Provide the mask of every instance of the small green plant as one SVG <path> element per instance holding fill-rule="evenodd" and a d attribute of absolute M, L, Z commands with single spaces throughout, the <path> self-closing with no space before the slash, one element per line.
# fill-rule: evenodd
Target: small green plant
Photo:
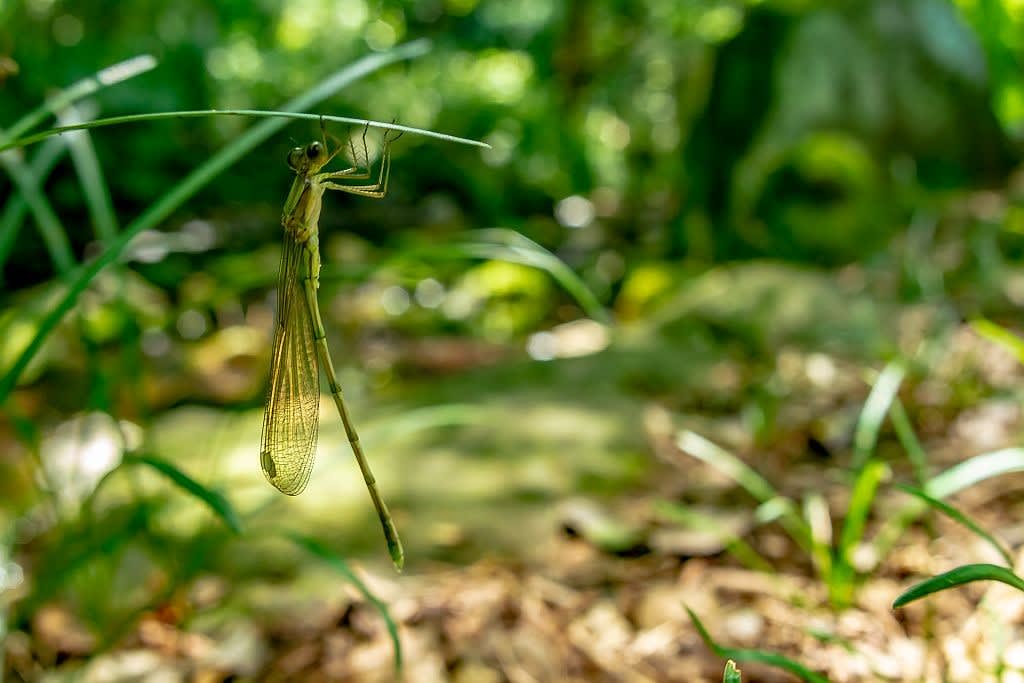
<path fill-rule="evenodd" d="M 969 485 L 1004 474 L 1024 470 L 1024 449 L 1012 448 L 976 456 L 960 463 L 929 482 L 923 490 L 903 487 L 905 491 L 915 496 L 930 508 L 959 523 L 995 549 L 1006 563 L 1006 567 L 986 563 L 968 564 L 929 578 L 916 584 L 897 597 L 893 604 L 894 610 L 928 595 L 980 580 L 999 581 L 1024 592 L 1024 579 L 1013 572 L 1014 560 L 1008 549 L 991 534 L 963 512 L 941 500 L 941 498 Z M 972 327 L 980 336 L 1002 347 L 1014 355 L 1020 363 L 1024 363 L 1024 341 L 1008 330 L 986 319 L 973 321 Z"/>
<path fill-rule="evenodd" d="M 685 607 L 690 619 L 706 646 L 721 658 L 745 662 L 752 662 L 765 664 L 782 669 L 796 676 L 801 680 L 810 683 L 828 683 L 828 679 L 797 662 L 782 655 L 755 649 L 742 649 L 726 647 L 715 641 L 698 617 L 690 608 Z M 729 668 L 727 663 L 725 680 L 729 680 Z M 735 671 L 735 678 L 730 680 L 739 680 L 739 672 Z"/>
<path fill-rule="evenodd" d="M 889 474 L 888 466 L 873 456 L 881 425 L 892 406 L 904 374 L 901 364 L 891 362 L 879 375 L 865 403 L 857 426 L 854 444 L 854 474 L 849 505 L 838 541 L 833 541 L 831 515 L 823 496 L 816 492 L 807 493 L 801 505 L 780 493 L 773 485 L 738 457 L 694 432 L 684 430 L 677 435 L 677 445 L 680 450 L 711 466 L 734 481 L 759 503 L 755 516 L 759 523 L 778 522 L 798 547 L 808 554 L 818 574 L 827 586 L 830 602 L 836 609 L 843 609 L 852 604 L 857 586 L 863 578 L 856 569 L 854 554 L 864 541 L 866 523 L 880 485 Z M 761 568 L 771 565 L 751 547 L 736 537 L 725 538 L 731 553 L 748 566 Z M 675 510 L 668 515 L 683 522 L 686 516 L 678 506 L 670 505 Z"/>

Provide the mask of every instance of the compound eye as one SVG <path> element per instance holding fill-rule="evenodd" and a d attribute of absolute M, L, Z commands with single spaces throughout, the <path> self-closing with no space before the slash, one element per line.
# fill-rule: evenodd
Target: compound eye
<path fill-rule="evenodd" d="M 314 142 L 307 146 L 306 151 L 307 156 L 311 159 L 316 159 L 322 152 L 322 145 L 318 142 Z"/>

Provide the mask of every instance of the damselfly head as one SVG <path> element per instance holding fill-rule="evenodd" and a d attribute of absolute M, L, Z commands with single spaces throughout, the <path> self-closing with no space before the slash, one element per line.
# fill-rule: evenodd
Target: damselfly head
<path fill-rule="evenodd" d="M 288 153 L 287 162 L 290 168 L 297 173 L 301 173 L 318 170 L 326 161 L 326 151 L 322 143 L 315 141 L 303 147 L 295 147 Z"/>

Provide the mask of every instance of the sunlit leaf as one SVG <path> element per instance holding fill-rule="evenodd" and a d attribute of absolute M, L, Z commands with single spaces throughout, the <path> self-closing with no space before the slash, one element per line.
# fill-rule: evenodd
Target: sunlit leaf
<path fill-rule="evenodd" d="M 962 566 L 928 579 L 919 583 L 899 596 L 893 603 L 893 608 L 899 608 L 930 594 L 980 580 L 990 580 L 1002 582 L 1024 592 L 1024 580 L 1007 568 L 990 564 L 972 564 Z"/>
<path fill-rule="evenodd" d="M 993 547 L 1011 568 L 1014 564 L 1013 557 L 1007 549 L 996 538 L 986 531 L 975 521 L 959 510 L 919 489 L 904 485 L 897 485 L 898 488 L 920 499 L 933 508 L 939 511 L 970 530 Z"/>
<path fill-rule="evenodd" d="M 224 495 L 206 487 L 196 481 L 169 462 L 150 456 L 129 454 L 123 457 L 122 464 L 128 464 L 145 465 L 160 473 L 181 489 L 200 500 L 208 507 L 235 533 L 241 533 L 242 529 L 240 520 L 233 507 Z"/>
<path fill-rule="evenodd" d="M 1014 355 L 1018 362 L 1024 364 L 1024 340 L 1009 330 L 986 319 L 975 319 L 970 324 L 971 328 L 981 337 L 1000 346 Z"/>
<path fill-rule="evenodd" d="M 868 459 L 874 451 L 882 424 L 905 376 L 905 369 L 897 362 L 890 362 L 878 376 L 864 405 L 855 431 L 852 467 L 856 469 L 861 467 Z"/>

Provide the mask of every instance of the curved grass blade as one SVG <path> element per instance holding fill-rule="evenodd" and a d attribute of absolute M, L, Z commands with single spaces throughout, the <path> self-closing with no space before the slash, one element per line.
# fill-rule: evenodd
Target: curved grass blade
<path fill-rule="evenodd" d="M 944 498 L 972 485 L 991 478 L 1014 472 L 1024 471 L 1024 448 L 1007 448 L 975 456 L 952 467 L 930 479 L 926 488 L 927 493 L 937 498 Z"/>
<path fill-rule="evenodd" d="M 129 454 L 124 456 L 122 460 L 123 464 L 147 466 L 163 475 L 180 488 L 201 501 L 233 531 L 237 534 L 242 534 L 242 529 L 240 519 L 231 504 L 223 494 L 208 488 L 199 483 L 170 463 L 151 456 Z"/>
<path fill-rule="evenodd" d="M 975 521 L 959 510 L 919 489 L 898 483 L 897 488 L 920 499 L 933 508 L 970 530 L 993 547 L 1000 555 L 1009 567 L 1013 567 L 1014 563 L 1011 553 L 996 538 L 986 531 Z"/>
<path fill-rule="evenodd" d="M 384 621 L 393 646 L 394 660 L 394 667 L 396 680 L 400 680 L 403 666 L 403 655 L 397 625 L 392 617 L 386 604 L 370 591 L 364 582 L 358 577 L 345 560 L 341 556 L 314 539 L 303 535 L 290 533 L 285 536 L 299 546 L 325 562 L 345 577 L 380 614 Z"/>
<path fill-rule="evenodd" d="M 760 650 L 731 648 L 720 645 L 714 641 L 702 623 L 696 615 L 689 607 L 684 605 L 689 617 L 705 644 L 718 656 L 724 659 L 730 659 L 742 662 L 757 662 L 780 668 L 796 676 L 802 680 L 812 683 L 828 683 L 828 679 L 823 676 L 812 671 L 801 664 L 781 655 Z"/>
<path fill-rule="evenodd" d="M 502 228 L 493 228 L 481 231 L 478 236 L 494 241 L 493 245 L 479 243 L 484 250 L 491 246 L 490 255 L 484 255 L 483 258 L 498 258 L 538 268 L 548 272 L 557 283 L 577 301 L 588 317 L 605 324 L 611 324 L 612 320 L 607 310 L 580 277 L 560 258 L 539 244 L 516 231 Z"/>
<path fill-rule="evenodd" d="M 471 235 L 468 241 L 441 245 L 417 247 L 406 252 L 398 258 L 413 256 L 447 259 L 468 258 L 512 262 L 546 271 L 580 306 L 589 318 L 605 324 L 612 324 L 611 316 L 581 278 L 560 258 L 540 245 L 513 230 L 500 228 L 479 231 Z"/>
<path fill-rule="evenodd" d="M 0 145 L 0 152 L 8 149 L 30 145 L 55 135 L 59 135 L 66 132 L 110 126 L 170 119 L 203 118 L 218 116 L 235 116 L 257 118 L 280 118 L 285 119 L 333 122 L 407 133 L 429 137 L 449 142 L 485 148 L 491 148 L 488 143 L 424 129 L 397 124 L 350 117 L 315 114 L 290 111 L 291 107 L 287 105 L 284 111 L 239 109 L 235 110 L 187 110 L 127 115 L 103 118 L 71 125 L 60 126 L 18 139 L 12 139 Z"/>
<path fill-rule="evenodd" d="M 12 153 L 0 153 L 0 162 L 26 203 L 34 218 L 41 236 L 57 272 L 62 275 L 71 271 L 75 264 L 73 253 L 64 227 L 40 187 L 38 179 L 24 162 Z"/>
<path fill-rule="evenodd" d="M 925 492 L 934 498 L 943 499 L 982 481 L 1005 474 L 1024 471 L 1024 448 L 1007 448 L 978 455 L 961 462 L 928 480 L 924 488 Z M 905 528 L 915 521 L 928 507 L 923 503 L 913 500 L 886 521 L 876 538 L 875 545 L 876 554 L 881 557 L 887 555 Z"/>
<path fill-rule="evenodd" d="M 779 494 L 770 483 L 738 457 L 702 436 L 689 430 L 682 430 L 677 434 L 676 443 L 679 450 L 711 466 L 734 481 L 759 502 L 783 501 L 787 504 L 776 502 L 772 506 L 780 513 L 779 522 L 802 548 L 808 550 L 812 547 L 810 530 L 806 522 L 797 512 L 789 500 Z"/>
<path fill-rule="evenodd" d="M 78 177 L 97 239 L 102 243 L 112 240 L 118 231 L 118 224 L 109 190 L 89 134 L 83 131 L 67 135 L 70 156 Z M 62 122 L 81 123 L 84 119 L 76 107 L 70 106 L 57 113 Z"/>
<path fill-rule="evenodd" d="M 959 567 L 921 582 L 901 594 L 893 603 L 893 608 L 899 608 L 930 594 L 979 580 L 990 580 L 1002 582 L 1024 592 L 1024 580 L 1009 569 L 997 565 L 987 564 L 972 564 Z"/>
<path fill-rule="evenodd" d="M 1014 355 L 1018 362 L 1024 364 L 1024 340 L 1009 330 L 986 319 L 978 319 L 971 321 L 970 326 L 979 336 L 1002 347 Z"/>
<path fill-rule="evenodd" d="M 6 131 L 0 138 L 7 140 L 19 138 L 37 125 L 49 115 L 57 112 L 83 98 L 95 93 L 104 88 L 129 79 L 153 69 L 157 64 L 157 60 L 151 55 L 143 54 L 115 64 L 100 71 L 94 75 L 81 80 L 50 97 L 34 110 L 21 118 Z"/>
<path fill-rule="evenodd" d="M 699 529 L 713 533 L 719 540 L 727 552 L 748 568 L 770 574 L 774 573 L 773 566 L 738 534 L 717 520 L 713 515 L 701 513 L 674 502 L 664 501 L 656 501 L 654 505 L 655 513 L 669 521 L 691 529 Z"/>
<path fill-rule="evenodd" d="M 769 482 L 735 455 L 700 435 L 689 430 L 681 430 L 677 436 L 677 447 L 682 451 L 711 466 L 737 483 L 752 496 L 760 502 L 765 502 L 779 497 L 779 494 Z"/>
<path fill-rule="evenodd" d="M 855 433 L 853 450 L 852 467 L 859 470 L 869 458 L 875 449 L 881 426 L 897 393 L 905 375 L 905 370 L 902 364 L 894 361 L 887 364 L 874 383 L 860 415 Z"/>
<path fill-rule="evenodd" d="M 269 119 L 256 125 L 210 158 L 146 210 L 111 241 L 97 258 L 78 267 L 71 275 L 71 284 L 56 306 L 42 320 L 34 336 L 10 369 L 0 380 L 0 402 L 4 401 L 16 384 L 18 378 L 48 336 L 99 272 L 114 262 L 134 237 L 145 230 L 153 228 L 202 188 L 236 162 L 257 145 L 285 126 L 286 119 Z M 415 41 L 385 52 L 366 57 L 343 69 L 284 105 L 284 109 L 305 109 L 315 105 L 358 79 L 395 62 L 420 56 L 429 49 L 429 41 Z"/>
<path fill-rule="evenodd" d="M 12 249 L 29 208 L 28 203 L 21 192 L 15 192 L 8 199 L 0 216 L 0 269 L 5 264 Z M 28 165 L 29 171 L 38 186 L 42 186 L 60 159 L 68 149 L 63 139 L 51 139 L 46 142 Z"/>
<path fill-rule="evenodd" d="M 723 683 L 742 683 L 741 671 L 737 667 L 734 661 L 728 659 L 723 676 Z"/>
<path fill-rule="evenodd" d="M 928 457 L 915 432 L 901 400 L 897 396 L 891 404 L 889 415 L 895 432 L 914 469 L 915 475 L 921 486 L 926 485 L 928 474 Z"/>

